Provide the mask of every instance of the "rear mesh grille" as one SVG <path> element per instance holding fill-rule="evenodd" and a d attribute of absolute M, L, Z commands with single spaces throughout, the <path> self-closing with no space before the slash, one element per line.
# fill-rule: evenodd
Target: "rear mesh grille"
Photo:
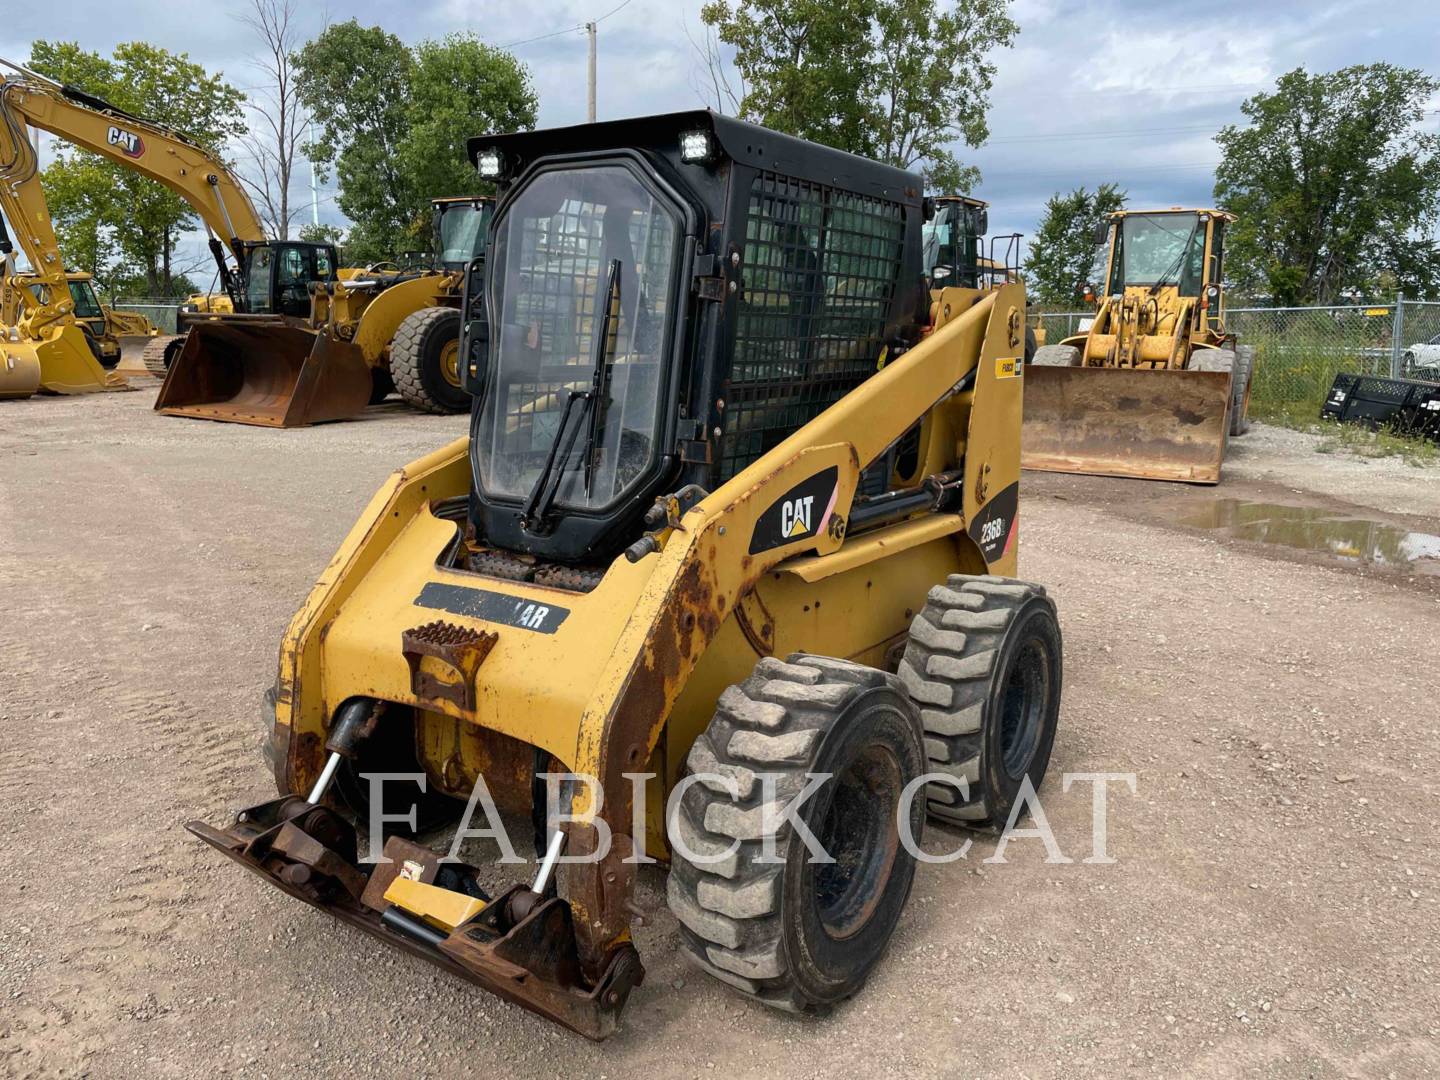
<path fill-rule="evenodd" d="M 721 481 L 730 478 L 829 407 L 875 372 L 895 294 L 904 240 L 904 211 L 902 205 L 764 171 L 753 181 L 747 215 L 741 298 L 723 422 L 719 464 Z"/>

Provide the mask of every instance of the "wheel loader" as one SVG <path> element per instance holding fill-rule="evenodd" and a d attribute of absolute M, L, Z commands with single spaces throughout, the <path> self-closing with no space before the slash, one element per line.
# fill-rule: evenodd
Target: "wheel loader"
<path fill-rule="evenodd" d="M 1253 347 L 1240 346 L 1225 325 L 1223 262 L 1224 229 L 1235 216 L 1218 209 L 1173 209 L 1157 211 L 1116 211 L 1102 228 L 1096 244 L 1109 243 L 1106 278 L 1096 314 L 1085 332 L 1038 349 L 1027 373 L 1022 463 L 1027 469 L 1218 484 L 1229 437 L 1245 432 L 1254 355 Z"/>
<path fill-rule="evenodd" d="M 225 828 L 190 822 L 196 836 L 289 895 L 592 1039 L 610 1035 L 645 970 L 632 935 L 642 863 L 668 862 L 667 899 L 689 959 L 737 992 L 784 1010 L 821 1014 L 858 992 L 884 953 L 911 887 L 924 818 L 979 828 L 1005 828 L 1046 773 L 1059 713 L 1063 651 L 1052 598 L 1017 574 L 1024 289 L 1017 281 L 985 290 L 923 287 L 920 177 L 707 111 L 470 139 L 468 154 L 499 191 L 486 262 L 466 274 L 461 374 L 473 400 L 470 434 L 399 470 L 374 497 L 284 634 L 264 739 L 279 798 L 245 809 Z M 477 807 L 529 819 L 538 865 L 508 887 L 488 845 L 473 852 Z M 445 854 L 406 835 L 438 828 Z M 378 774 L 414 774 L 397 792 Z M 385 817 L 407 821 L 382 843 Z"/>
<path fill-rule="evenodd" d="M 185 335 L 162 352 L 152 349 L 152 362 L 167 373 L 155 407 L 161 413 L 235 422 L 286 427 L 353 416 L 395 390 L 414 408 L 441 414 L 465 411 L 471 398 L 460 387 L 458 359 L 460 285 L 464 269 L 482 254 L 492 200 L 480 197 L 451 197 L 432 201 L 436 257 L 434 266 L 408 270 L 389 262 L 342 272 L 332 280 L 314 279 L 307 292 L 296 291 L 278 319 L 246 320 L 221 312 L 181 312 Z M 281 276 L 304 277 L 302 266 L 287 269 L 281 256 L 272 272 Z M 275 295 L 285 294 L 284 284 L 276 284 Z"/>
<path fill-rule="evenodd" d="M 927 200 L 927 219 L 922 232 L 923 263 L 926 275 L 934 286 L 957 285 L 969 288 L 979 288 L 1017 279 L 1020 233 L 991 237 L 987 255 L 988 203 L 965 195 L 940 195 Z M 1026 326 L 1024 362 L 1030 363 L 1039 343 L 1037 328 Z"/>

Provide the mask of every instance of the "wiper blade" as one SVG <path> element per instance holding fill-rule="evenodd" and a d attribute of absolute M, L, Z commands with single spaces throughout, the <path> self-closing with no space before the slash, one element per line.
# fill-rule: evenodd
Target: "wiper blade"
<path fill-rule="evenodd" d="M 603 411 L 597 405 L 598 396 L 603 392 L 610 353 L 612 316 L 618 292 L 622 262 L 617 259 L 610 262 L 593 352 L 591 386 L 585 391 L 569 390 L 545 463 L 530 492 L 522 513 L 522 527 L 533 533 L 543 533 L 560 486 L 572 460 L 574 447 L 580 432 L 580 422 L 571 423 L 577 401 L 581 403 L 580 416 L 588 409 L 597 412 Z M 592 422 L 585 449 L 586 467 L 586 490 L 588 496 L 597 430 Z"/>

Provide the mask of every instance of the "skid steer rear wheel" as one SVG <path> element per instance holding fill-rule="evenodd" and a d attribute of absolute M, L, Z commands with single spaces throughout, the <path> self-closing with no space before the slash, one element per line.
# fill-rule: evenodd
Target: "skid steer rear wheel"
<path fill-rule="evenodd" d="M 898 675 L 908 695 L 919 707 L 930 771 L 949 775 L 967 786 L 963 796 L 959 784 L 935 781 L 928 789 L 929 811 L 938 818 L 976 828 L 995 829 L 1007 826 L 1026 777 L 1037 791 L 1046 771 L 1055 735 L 1062 684 L 1062 644 L 1055 608 L 1042 586 L 1002 577 L 951 575 L 946 585 L 931 589 L 925 607 L 913 621 Z"/>
<path fill-rule="evenodd" d="M 459 369 L 459 343 L 461 316 L 459 310 L 443 307 L 428 307 L 412 313 L 401 324 L 395 335 L 391 353 L 390 372 L 397 390 L 408 403 L 421 410 L 438 414 L 460 413 L 469 410 L 471 396 L 461 387 Z"/>
<path fill-rule="evenodd" d="M 858 991 L 885 949 L 910 892 L 915 861 L 899 839 L 899 816 L 905 786 L 924 774 L 924 750 L 915 709 L 885 672 L 843 661 L 795 653 L 786 661 L 764 658 L 744 683 L 726 689 L 708 729 L 695 741 L 687 762 L 696 778 L 678 802 L 670 823 L 672 867 L 668 883 L 668 904 L 680 922 L 686 951 L 701 968 L 754 998 L 793 1012 L 823 1012 Z M 817 863 L 783 811 L 813 773 L 831 775 L 794 813 L 834 861 Z M 925 814 L 921 797 L 908 805 L 910 829 L 918 844 Z M 774 800 L 767 806 L 762 774 L 775 776 Z M 777 862 L 762 862 L 767 837 L 773 842 Z"/>

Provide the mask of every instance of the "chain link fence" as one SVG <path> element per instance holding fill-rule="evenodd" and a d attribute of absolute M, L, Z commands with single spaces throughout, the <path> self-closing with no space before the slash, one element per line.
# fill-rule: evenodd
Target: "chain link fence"
<path fill-rule="evenodd" d="M 1390 304 L 1292 308 L 1227 308 L 1226 326 L 1242 343 L 1256 347 L 1256 362 L 1251 402 L 1252 415 L 1316 420 L 1337 372 L 1346 372 L 1440 382 L 1440 302 L 1405 301 L 1402 296 Z M 1031 312 L 1037 326 L 1043 327 L 1050 344 L 1083 332 L 1095 312 Z"/>
<path fill-rule="evenodd" d="M 172 334 L 176 332 L 178 300 L 158 298 L 119 298 L 110 305 L 117 311 L 137 312 L 146 316 L 163 333 Z"/>

